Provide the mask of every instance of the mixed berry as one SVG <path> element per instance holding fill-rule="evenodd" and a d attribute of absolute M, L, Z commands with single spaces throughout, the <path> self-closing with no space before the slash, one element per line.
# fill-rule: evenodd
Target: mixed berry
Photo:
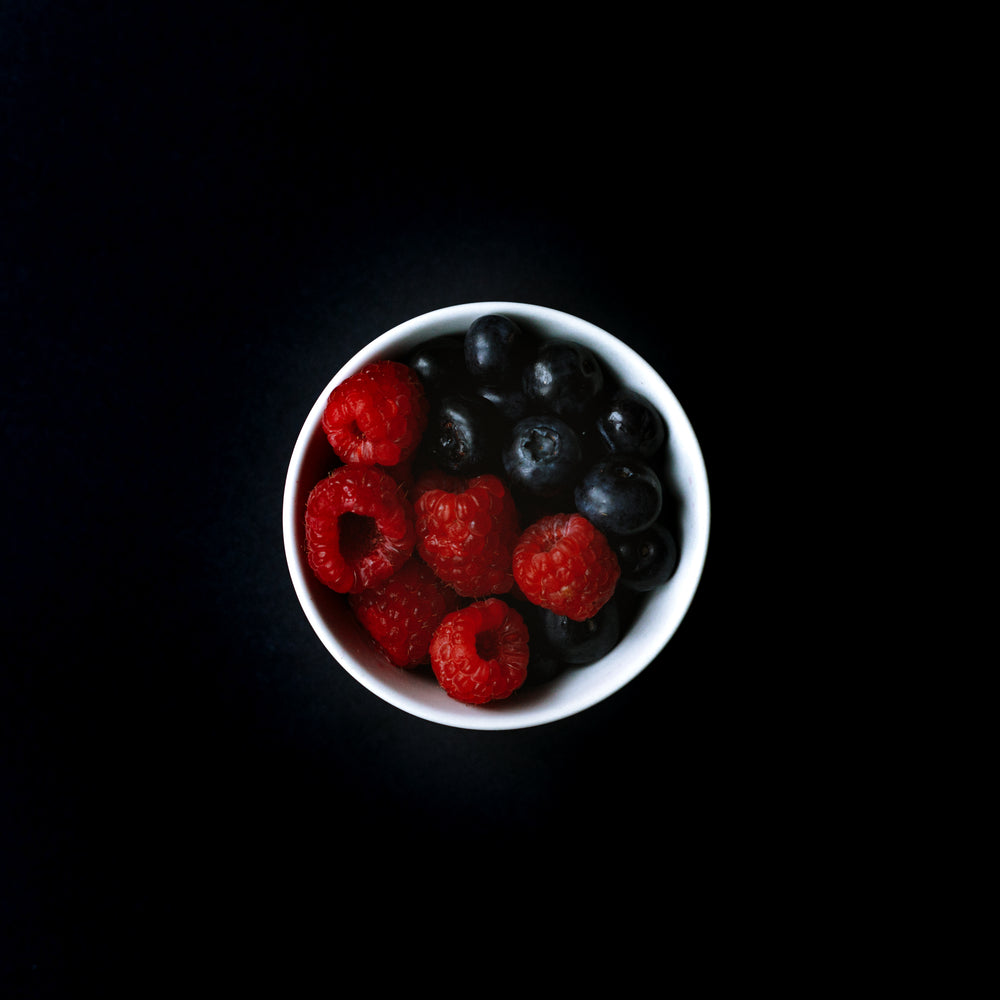
<path fill-rule="evenodd" d="M 616 381 L 595 353 L 579 343 L 538 337 L 508 315 L 480 315 L 464 333 L 443 335 L 422 344 L 405 358 L 372 362 L 333 388 L 321 422 L 331 449 L 331 470 L 311 491 L 306 504 L 306 547 L 309 564 L 319 581 L 344 596 L 365 632 L 395 667 L 430 670 L 450 697 L 468 704 L 485 704 L 593 663 L 613 649 L 627 629 L 640 596 L 667 582 L 677 568 L 678 547 L 672 495 L 663 477 L 669 432 L 662 416 L 644 396 Z"/>

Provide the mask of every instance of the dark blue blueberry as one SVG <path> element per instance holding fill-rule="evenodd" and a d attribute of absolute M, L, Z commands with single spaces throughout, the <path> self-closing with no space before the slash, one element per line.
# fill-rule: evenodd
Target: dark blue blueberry
<path fill-rule="evenodd" d="M 596 429 L 608 452 L 618 455 L 630 455 L 642 458 L 650 458 L 665 441 L 666 430 L 663 418 L 652 403 L 636 391 L 624 388 L 617 391 L 610 400 L 599 409 L 596 419 Z"/>
<path fill-rule="evenodd" d="M 432 408 L 424 438 L 424 443 L 432 461 L 442 469 L 457 475 L 470 476 L 490 471 L 497 466 L 499 450 L 496 435 L 496 417 L 490 404 L 476 396 L 454 394 L 442 397 Z"/>
<path fill-rule="evenodd" d="M 465 364 L 464 349 L 464 334 L 439 336 L 416 347 L 405 361 L 418 375 L 427 390 L 432 391 L 448 387 L 450 391 L 455 391 L 459 384 L 468 380 Z"/>
<path fill-rule="evenodd" d="M 541 636 L 544 648 L 562 662 L 574 666 L 582 666 L 594 663 L 613 649 L 620 637 L 620 616 L 616 598 L 612 597 L 592 618 L 579 622 L 544 609 L 540 609 Z"/>
<path fill-rule="evenodd" d="M 533 649 L 529 642 L 529 659 L 525 681 L 526 686 L 531 686 L 546 683 L 565 671 L 567 665 L 550 652 Z"/>
<path fill-rule="evenodd" d="M 659 478 L 649 466 L 638 460 L 612 456 L 591 466 L 575 488 L 574 495 L 577 510 L 605 534 L 628 535 L 645 530 L 657 520 L 663 506 L 663 489 Z"/>
<path fill-rule="evenodd" d="M 475 394 L 485 399 L 495 407 L 503 420 L 509 424 L 513 424 L 528 414 L 530 410 L 529 403 L 520 385 L 516 382 L 503 386 L 476 385 L 473 390 Z"/>
<path fill-rule="evenodd" d="M 623 537 L 611 536 L 609 541 L 617 556 L 621 572 L 619 583 L 637 592 L 647 592 L 669 581 L 676 570 L 678 562 L 678 547 L 673 533 L 659 521 L 644 531 Z"/>
<path fill-rule="evenodd" d="M 573 423 L 585 418 L 592 410 L 604 387 L 604 371 L 595 354 L 583 345 L 564 341 L 553 341 L 544 345 L 524 371 L 523 380 L 524 391 L 537 410 L 554 413 Z"/>
<path fill-rule="evenodd" d="M 536 685 L 550 681 L 566 669 L 567 663 L 561 659 L 547 641 L 546 630 L 543 623 L 543 616 L 548 616 L 552 613 L 529 602 L 521 600 L 514 600 L 511 605 L 521 614 L 529 633 L 529 659 L 525 685 Z"/>
<path fill-rule="evenodd" d="M 464 354 L 467 370 L 474 380 L 486 385 L 502 385 L 519 378 L 524 367 L 533 354 L 533 344 L 520 326 L 513 320 L 503 315 L 489 314 L 477 318 L 469 327 L 464 337 Z"/>
<path fill-rule="evenodd" d="M 583 456 L 579 440 L 574 430 L 561 417 L 549 416 L 528 416 L 514 425 L 502 454 L 503 466 L 508 479 L 515 488 L 536 497 L 552 497 L 572 489 L 579 476 Z"/>

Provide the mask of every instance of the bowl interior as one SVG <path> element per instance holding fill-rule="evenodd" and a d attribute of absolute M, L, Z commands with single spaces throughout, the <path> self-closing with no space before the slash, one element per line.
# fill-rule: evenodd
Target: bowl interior
<path fill-rule="evenodd" d="M 448 307 L 407 321 L 375 339 L 338 371 L 310 409 L 294 448 L 285 485 L 283 527 L 286 554 L 293 585 L 312 628 L 334 658 L 361 684 L 389 703 L 416 716 L 439 723 L 469 729 L 514 729 L 555 721 L 592 706 L 626 685 L 658 655 L 678 627 L 692 600 L 704 566 L 709 534 L 709 491 L 702 454 L 690 422 L 675 396 L 655 370 L 625 344 L 584 320 L 547 308 L 512 302 L 480 302 Z M 342 598 L 317 581 L 305 558 L 304 517 L 307 494 L 331 466 L 333 455 L 320 426 L 326 400 L 335 385 L 373 360 L 390 357 L 401 358 L 421 342 L 443 334 L 463 332 L 477 316 L 494 312 L 507 314 L 543 337 L 572 339 L 594 349 L 613 375 L 650 399 L 659 408 L 669 428 L 668 468 L 664 471 L 665 483 L 678 497 L 679 564 L 669 583 L 644 597 L 632 626 L 610 653 L 593 665 L 569 670 L 546 684 L 521 689 L 508 699 L 483 706 L 466 706 L 445 695 L 430 672 L 398 669 L 374 649 Z"/>

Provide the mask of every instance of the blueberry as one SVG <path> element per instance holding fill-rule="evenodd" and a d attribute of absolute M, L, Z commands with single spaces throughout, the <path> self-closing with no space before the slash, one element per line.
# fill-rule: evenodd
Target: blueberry
<path fill-rule="evenodd" d="M 678 561 L 678 548 L 674 535 L 661 522 L 656 522 L 644 531 L 631 535 L 611 538 L 610 542 L 616 554 L 621 570 L 620 584 L 638 592 L 647 592 L 669 581 L 676 569 Z"/>
<path fill-rule="evenodd" d="M 496 313 L 477 317 L 469 327 L 464 337 L 464 356 L 468 373 L 478 382 L 489 385 L 502 385 L 519 377 L 532 352 L 531 342 L 521 327 L 508 317 Z"/>
<path fill-rule="evenodd" d="M 578 478 L 583 457 L 580 442 L 574 430 L 562 418 L 551 416 L 528 416 L 514 425 L 502 454 L 503 467 L 512 485 L 535 497 L 553 497 L 562 492 L 571 490 Z"/>
<path fill-rule="evenodd" d="M 545 616 L 552 616 L 549 611 L 527 601 L 515 600 L 511 603 L 521 615 L 529 631 L 529 647 L 530 653 L 525 684 L 534 685 L 548 682 L 565 670 L 567 666 L 547 640 L 546 629 L 543 622 Z"/>
<path fill-rule="evenodd" d="M 639 460 L 612 456 L 591 466 L 575 488 L 574 495 L 577 510 L 605 534 L 629 535 L 648 529 L 657 519 L 663 506 L 663 489 L 659 478 L 649 466 Z"/>
<path fill-rule="evenodd" d="M 474 387 L 475 394 L 485 399 L 493 405 L 505 422 L 512 424 L 521 419 L 529 413 L 530 406 L 521 386 L 515 382 L 504 386 L 495 386 L 479 385 Z"/>
<path fill-rule="evenodd" d="M 406 362 L 419 376 L 426 389 L 435 390 L 449 385 L 453 391 L 457 384 L 467 380 L 464 353 L 464 335 L 456 334 L 437 337 L 420 345 L 412 351 Z"/>
<path fill-rule="evenodd" d="M 664 442 L 666 435 L 665 424 L 659 412 L 645 397 L 633 390 L 624 388 L 617 391 L 608 403 L 601 407 L 596 418 L 596 429 L 608 452 L 618 455 L 632 455 L 642 458 L 650 458 Z"/>
<path fill-rule="evenodd" d="M 526 395 L 538 409 L 557 414 L 572 423 L 585 417 L 594 405 L 604 387 L 604 372 L 595 354 L 583 345 L 565 341 L 554 341 L 546 344 L 539 350 L 534 360 L 526 368 L 523 375 L 523 386 Z"/>
<path fill-rule="evenodd" d="M 548 682 L 566 670 L 566 664 L 552 653 L 547 651 L 539 651 L 531 649 L 525 681 L 526 686 L 532 686 Z"/>
<path fill-rule="evenodd" d="M 541 636 L 544 647 L 564 663 L 576 666 L 589 665 L 607 654 L 617 643 L 620 637 L 620 617 L 617 600 L 613 597 L 590 619 L 579 622 L 544 609 L 540 609 Z"/>
<path fill-rule="evenodd" d="M 486 472 L 497 464 L 498 448 L 495 432 L 495 418 L 489 403 L 479 397 L 459 394 L 443 396 L 433 407 L 425 433 L 424 440 L 432 461 L 444 470 L 457 475 L 470 476 Z"/>

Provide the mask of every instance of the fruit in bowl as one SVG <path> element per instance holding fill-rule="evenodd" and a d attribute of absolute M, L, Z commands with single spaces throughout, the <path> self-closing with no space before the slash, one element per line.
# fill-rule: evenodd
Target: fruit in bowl
<path fill-rule="evenodd" d="M 481 303 L 439 310 L 379 337 L 332 381 L 303 428 L 289 469 L 284 510 L 286 549 L 299 598 L 323 642 L 356 677 L 387 700 L 427 719 L 482 728 L 509 728 L 549 721 L 592 704 L 627 682 L 653 658 L 679 624 L 697 586 L 707 545 L 709 495 L 699 448 L 685 415 L 661 379 L 622 342 L 567 314 L 517 303 Z"/>

